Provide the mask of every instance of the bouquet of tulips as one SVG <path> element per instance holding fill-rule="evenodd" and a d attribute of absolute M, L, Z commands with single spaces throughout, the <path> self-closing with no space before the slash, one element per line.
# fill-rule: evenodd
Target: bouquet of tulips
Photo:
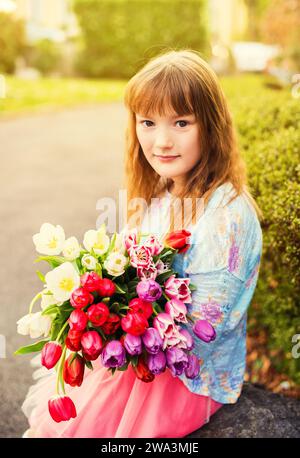
<path fill-rule="evenodd" d="M 41 352 L 41 364 L 48 369 L 55 368 L 57 374 L 56 393 L 48 402 L 49 412 L 56 422 L 65 421 L 77 416 L 76 408 L 70 397 L 66 396 L 64 383 L 77 387 L 82 384 L 86 368 L 92 370 L 92 362 L 101 357 L 101 362 L 113 375 L 116 370 L 123 371 L 131 365 L 137 377 L 144 382 L 152 382 L 156 376 L 168 369 L 176 376 L 183 374 L 192 379 L 198 376 L 200 369 L 199 359 L 193 354 L 194 342 L 193 337 L 183 325 L 190 320 L 193 324 L 192 330 L 197 337 L 206 342 L 216 339 L 216 332 L 207 320 L 194 321 L 187 308 L 192 301 L 191 294 L 195 287 L 188 278 L 178 278 L 178 274 L 171 268 L 174 255 L 184 253 L 188 249 L 190 232 L 183 230 L 169 233 L 162 244 L 154 234 L 140 234 L 134 229 L 121 234 L 115 233 L 109 238 L 104 224 L 97 230 L 89 230 L 85 233 L 82 247 L 74 236 L 66 239 L 63 227 L 44 223 L 32 239 L 39 255 L 36 261 L 46 260 L 52 269 L 44 276 L 40 271 L 36 271 L 43 284 L 43 289 L 33 299 L 29 307 L 29 313 L 17 322 L 19 333 L 34 338 L 44 338 L 28 346 L 19 348 L 14 354 Z M 41 299 L 39 312 L 33 312 L 34 303 Z"/>

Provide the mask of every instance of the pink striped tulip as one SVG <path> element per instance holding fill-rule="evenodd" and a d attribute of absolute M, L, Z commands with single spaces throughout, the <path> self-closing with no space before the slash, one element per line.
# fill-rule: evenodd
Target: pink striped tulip
<path fill-rule="evenodd" d="M 54 367 L 60 358 L 62 353 L 62 347 L 58 342 L 52 341 L 45 344 L 42 350 L 41 357 L 41 364 L 48 369 L 50 369 Z"/>
<path fill-rule="evenodd" d="M 54 421 L 58 423 L 62 421 L 67 421 L 77 416 L 76 408 L 72 400 L 67 396 L 57 395 L 53 395 L 48 402 L 48 406 L 49 412 Z"/>

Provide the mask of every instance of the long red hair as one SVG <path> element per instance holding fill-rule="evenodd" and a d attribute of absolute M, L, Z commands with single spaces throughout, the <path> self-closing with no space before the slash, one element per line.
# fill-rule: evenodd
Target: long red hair
<path fill-rule="evenodd" d="M 195 221 L 196 209 L 193 198 L 202 198 L 205 206 L 213 192 L 221 185 L 227 182 L 232 183 L 235 191 L 234 199 L 244 192 L 256 212 L 258 217 L 262 219 L 262 212 L 248 189 L 246 167 L 238 147 L 236 134 L 226 100 L 217 76 L 213 70 L 197 51 L 187 49 L 166 51 L 153 58 L 129 80 L 125 89 L 124 101 L 128 112 L 128 123 L 126 131 L 125 165 L 127 198 L 128 203 L 135 198 L 143 198 L 150 206 L 151 198 L 159 196 L 170 187 L 172 180 L 160 177 L 147 161 L 140 146 L 136 133 L 136 120 L 135 113 L 139 112 L 146 116 L 158 114 L 163 116 L 170 112 L 174 111 L 179 115 L 194 114 L 199 124 L 201 135 L 201 157 L 198 163 L 188 174 L 185 188 L 178 197 L 182 200 L 188 197 L 192 198 L 193 202 L 191 217 L 191 221 Z M 174 228 L 174 213 L 170 228 Z M 126 215 L 130 222 L 130 209 Z"/>

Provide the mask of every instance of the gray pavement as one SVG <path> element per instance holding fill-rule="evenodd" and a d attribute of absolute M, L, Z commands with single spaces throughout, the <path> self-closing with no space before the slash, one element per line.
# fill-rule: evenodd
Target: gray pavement
<path fill-rule="evenodd" d="M 34 355 L 16 356 L 12 353 L 19 347 L 33 342 L 30 337 L 18 335 L 16 331 L 16 321 L 28 312 L 28 305 L 42 285 L 35 272 L 38 269 L 45 273 L 48 265 L 43 262 L 36 264 L 32 263 L 37 256 L 32 240 L 32 235 L 38 231 L 43 221 L 63 226 L 67 237 L 74 235 L 80 242 L 86 229 L 96 228 L 96 221 L 100 211 L 96 209 L 96 201 L 104 196 L 117 198 L 119 189 L 123 189 L 123 158 L 126 118 L 126 111 L 122 103 L 108 103 L 99 105 L 74 108 L 62 111 L 54 111 L 37 115 L 30 115 L 8 120 L 0 119 L 0 190 L 1 201 L 0 214 L 1 220 L 0 243 L 1 256 L 0 269 L 0 299 L 1 305 L 0 334 L 6 338 L 6 358 L 0 358 L 0 437 L 20 437 L 29 425 L 20 408 L 29 386 L 34 383 L 32 376 L 33 369 L 28 363 Z"/>

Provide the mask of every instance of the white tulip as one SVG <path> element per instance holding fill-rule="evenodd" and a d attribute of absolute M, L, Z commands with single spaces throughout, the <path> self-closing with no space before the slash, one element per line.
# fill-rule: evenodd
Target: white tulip
<path fill-rule="evenodd" d="M 22 335 L 29 335 L 30 325 L 32 315 L 30 314 L 28 314 L 24 316 L 17 321 L 17 332 Z"/>
<path fill-rule="evenodd" d="M 84 234 L 84 238 L 83 243 L 86 250 L 90 252 L 93 250 L 97 255 L 101 255 L 107 252 L 110 243 L 110 239 L 106 233 L 105 225 L 103 224 L 100 228 L 99 230 L 89 230 Z"/>
<path fill-rule="evenodd" d="M 41 301 L 41 305 L 42 311 L 51 305 L 53 305 L 58 304 L 59 306 L 58 302 L 54 297 L 52 293 L 46 289 L 42 292 Z"/>
<path fill-rule="evenodd" d="M 51 316 L 49 315 L 41 315 L 42 312 L 37 312 L 32 315 L 32 319 L 30 325 L 30 337 L 33 338 L 37 338 L 43 335 L 45 336 L 43 337 L 48 337 L 51 328 L 52 320 Z"/>
<path fill-rule="evenodd" d="M 47 287 L 52 293 L 57 301 L 65 301 L 69 299 L 73 291 L 80 286 L 80 276 L 74 266 L 69 262 L 65 262 L 51 271 L 46 274 L 45 278 Z"/>
<path fill-rule="evenodd" d="M 127 259 L 122 253 L 111 253 L 107 258 L 104 263 L 104 267 L 110 275 L 114 276 L 118 276 L 123 274 L 125 271 L 125 267 L 128 261 L 128 257 Z"/>
<path fill-rule="evenodd" d="M 119 252 L 117 253 L 125 254 L 126 250 L 127 252 L 126 248 L 124 238 L 122 234 L 117 233 L 116 236 L 114 246 L 112 250 L 112 253 Z"/>
<path fill-rule="evenodd" d="M 73 236 L 65 240 L 63 247 L 63 255 L 67 260 L 71 261 L 75 259 L 80 256 L 80 246 L 78 241 L 76 237 Z"/>
<path fill-rule="evenodd" d="M 28 314 L 23 317 L 17 321 L 18 328 L 17 326 L 17 332 L 22 335 L 30 335 L 31 338 L 36 338 L 40 337 L 44 334 L 44 337 L 48 337 L 51 329 L 52 320 L 51 316 L 47 315 L 43 316 L 41 311 L 36 313 Z"/>
<path fill-rule="evenodd" d="M 48 255 L 59 255 L 63 248 L 65 237 L 64 229 L 60 225 L 55 226 L 49 223 L 44 223 L 41 227 L 39 233 L 35 234 L 32 238 L 36 248 L 36 251 L 41 254 Z"/>
<path fill-rule="evenodd" d="M 83 266 L 87 268 L 89 270 L 95 270 L 96 268 L 97 263 L 97 259 L 93 256 L 91 255 L 85 254 L 82 258 L 81 262 Z"/>

